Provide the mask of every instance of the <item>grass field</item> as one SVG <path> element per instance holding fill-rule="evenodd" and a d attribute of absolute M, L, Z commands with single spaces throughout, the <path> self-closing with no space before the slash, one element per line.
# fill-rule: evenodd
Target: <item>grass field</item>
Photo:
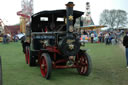
<path fill-rule="evenodd" d="M 22 52 L 21 44 L 19 43 L 14 43 L 4 44 L 0 43 L 0 56 L 2 56 L 3 83 L 3 85 L 128 85 L 128 69 L 126 69 L 126 64 L 125 66 L 126 60 L 125 62 L 125 57 L 124 53 L 122 49 L 120 49 L 118 45 L 112 46 L 107 46 L 103 44 L 86 44 L 84 48 L 88 49 L 88 54 L 91 56 L 92 62 L 93 67 L 91 75 L 87 76 L 89 77 L 82 76 L 77 73 L 76 69 L 53 69 L 51 79 L 49 80 L 44 79 L 41 75 L 39 67 L 30 67 L 26 64 L 25 63 L 25 58 Z"/>

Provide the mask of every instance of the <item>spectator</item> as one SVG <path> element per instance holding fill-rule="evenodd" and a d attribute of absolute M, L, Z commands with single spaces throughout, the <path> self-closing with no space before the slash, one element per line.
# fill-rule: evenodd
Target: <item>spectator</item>
<path fill-rule="evenodd" d="M 112 38 L 111 33 L 109 33 L 108 44 L 112 44 L 111 43 Z"/>
<path fill-rule="evenodd" d="M 115 33 L 112 32 L 111 35 L 112 40 L 111 38 L 111 44 L 114 45 L 116 44 L 116 39 L 115 41 L 116 37 Z"/>
<path fill-rule="evenodd" d="M 128 68 L 128 32 L 127 32 L 123 39 L 123 45 L 125 46 L 126 50 L 126 63 L 127 67 L 125 68 Z"/>
<path fill-rule="evenodd" d="M 108 45 L 109 43 L 109 33 L 106 33 L 105 36 L 105 44 Z"/>
<path fill-rule="evenodd" d="M 95 36 L 93 32 L 91 34 L 91 42 L 92 44 Z"/>
<path fill-rule="evenodd" d="M 100 44 L 102 41 L 102 37 L 100 33 L 99 32 L 98 37 L 99 40 L 98 40 Z"/>
<path fill-rule="evenodd" d="M 84 35 L 88 35 L 86 31 L 84 29 L 83 34 Z"/>
<path fill-rule="evenodd" d="M 3 43 L 6 44 L 7 42 L 7 35 L 5 33 L 3 36 Z"/>
<path fill-rule="evenodd" d="M 117 39 L 117 43 L 121 42 L 122 43 L 121 39 L 120 38 L 123 31 L 119 31 L 119 29 L 116 33 Z"/>
<path fill-rule="evenodd" d="M 18 38 L 15 34 L 14 38 L 14 42 L 18 42 Z"/>

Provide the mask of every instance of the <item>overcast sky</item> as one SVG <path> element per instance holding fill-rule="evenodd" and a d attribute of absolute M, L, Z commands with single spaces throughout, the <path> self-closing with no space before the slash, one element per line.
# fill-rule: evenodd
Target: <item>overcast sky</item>
<path fill-rule="evenodd" d="M 96 25 L 100 24 L 99 23 L 99 19 L 100 15 L 104 9 L 121 9 L 126 11 L 127 13 L 128 11 L 128 0 L 33 0 L 34 2 L 34 13 L 44 10 L 51 10 L 60 9 L 64 9 L 66 8 L 65 5 L 68 1 L 73 1 L 75 5 L 74 9 L 77 10 L 79 10 L 85 12 L 85 6 L 86 2 L 90 2 L 91 15 L 93 20 Z M 17 16 L 16 12 L 21 10 L 21 0 L 0 0 L 0 17 L 4 22 L 6 24 L 11 25 L 19 23 L 19 16 Z"/>

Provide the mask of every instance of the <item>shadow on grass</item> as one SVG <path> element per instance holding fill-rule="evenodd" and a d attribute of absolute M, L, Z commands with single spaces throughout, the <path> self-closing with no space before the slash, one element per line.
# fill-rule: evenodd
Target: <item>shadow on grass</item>
<path fill-rule="evenodd" d="M 81 80 L 82 76 L 84 78 L 87 76 L 80 75 L 77 71 L 77 69 L 73 68 L 75 69 L 70 68 L 72 69 L 53 69 L 52 71 L 51 80 L 54 80 L 52 81 L 57 80 L 59 79 L 60 80 L 66 79 L 65 80 L 69 79 L 67 80 L 72 80 L 74 78 L 80 78 Z M 60 79 L 61 78 L 63 79 Z"/>

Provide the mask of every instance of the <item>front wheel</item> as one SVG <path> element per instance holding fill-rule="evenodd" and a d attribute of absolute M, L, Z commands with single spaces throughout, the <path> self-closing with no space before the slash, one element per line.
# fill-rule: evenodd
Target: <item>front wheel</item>
<path fill-rule="evenodd" d="M 40 63 L 40 67 L 41 73 L 44 78 L 49 79 L 51 75 L 52 67 L 51 59 L 49 55 L 47 53 L 43 53 L 41 54 Z"/>
<path fill-rule="evenodd" d="M 83 75 L 88 76 L 91 72 L 92 68 L 92 64 L 91 59 L 89 55 L 83 51 L 81 51 L 77 54 L 76 59 L 76 65 L 78 66 L 77 70 L 80 75 Z"/>

